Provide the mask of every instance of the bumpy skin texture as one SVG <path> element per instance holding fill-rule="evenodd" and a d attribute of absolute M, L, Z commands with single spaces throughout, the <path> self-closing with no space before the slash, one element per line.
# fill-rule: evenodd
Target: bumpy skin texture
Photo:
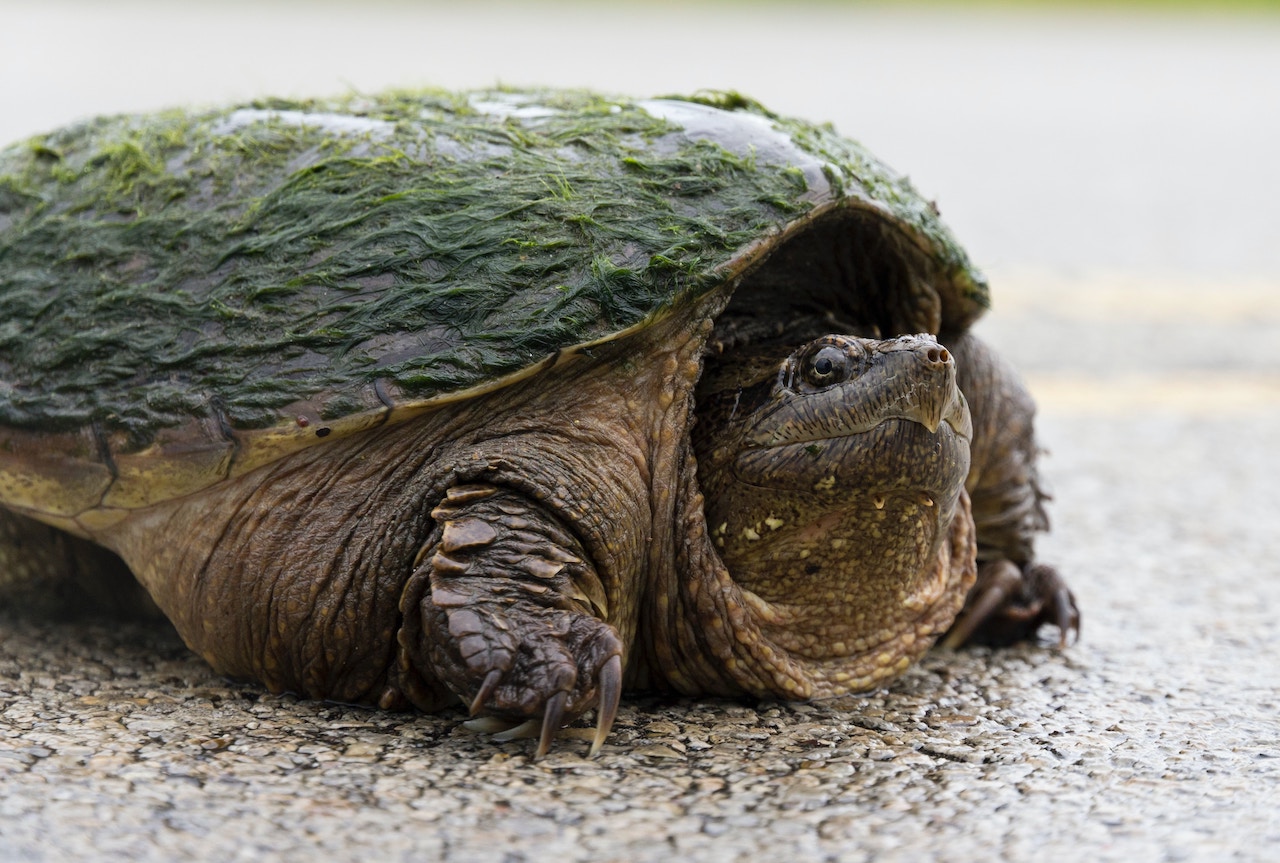
<path fill-rule="evenodd" d="M 598 702 L 601 689 L 620 689 L 622 644 L 615 630 L 607 624 L 608 599 L 586 551 L 556 515 L 516 491 L 489 485 L 468 485 L 449 488 L 445 501 L 431 513 L 438 526 L 424 547 L 400 604 L 407 623 L 400 638 L 408 663 L 402 673 L 410 673 L 413 667 L 430 667 L 455 694 L 469 702 L 471 713 L 492 712 L 502 715 L 537 716 L 545 711 L 544 729 L 558 729 L 562 715 L 578 715 Z"/>
<path fill-rule="evenodd" d="M 806 673 L 778 673 L 758 694 L 780 687 L 809 697 L 869 688 L 901 672 L 949 623 L 974 579 L 972 541 L 964 483 L 969 472 L 971 424 L 950 354 L 928 335 L 882 341 L 830 335 L 799 348 L 780 362 L 756 361 L 777 354 L 777 347 L 738 352 L 720 361 L 699 390 L 700 414 L 694 437 L 708 523 L 719 556 L 757 618 L 762 636 L 778 653 L 814 667 Z M 758 374 L 738 374 L 745 353 L 748 367 Z"/>
<path fill-rule="evenodd" d="M 0 341 L 0 497 L 8 507 L 102 544 L 119 558 L 16 515 L 0 517 L 0 560 L 10 584 L 127 565 L 189 644 L 220 672 L 319 698 L 431 710 L 460 701 L 475 713 L 535 722 L 543 753 L 561 722 L 596 707 L 600 746 L 624 687 L 808 699 L 876 686 L 898 674 L 946 629 L 978 581 L 954 638 L 1031 638 L 1043 622 L 1076 629 L 1075 605 L 1060 578 L 1033 558 L 1033 535 L 1045 527 L 1028 398 L 1014 377 L 964 332 L 986 304 L 985 286 L 923 200 L 853 143 L 744 101 L 612 103 L 586 94 L 504 94 L 495 107 L 478 96 L 391 94 L 358 111 L 346 102 L 98 122 L 7 151 L 0 160 L 0 305 L 44 328 Z M 96 185 L 141 164 L 148 177 L 113 197 Z M 59 309 L 76 322 L 109 310 L 111 326 L 62 326 Z M 253 163 L 245 142 L 273 141 L 272 159 Z"/>

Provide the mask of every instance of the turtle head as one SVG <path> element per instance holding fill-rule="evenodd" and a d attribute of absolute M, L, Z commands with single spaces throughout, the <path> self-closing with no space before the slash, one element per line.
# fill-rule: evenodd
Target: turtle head
<path fill-rule="evenodd" d="M 782 654 L 797 669 L 799 693 L 808 696 L 868 688 L 900 672 L 950 623 L 972 579 L 972 534 L 963 490 L 970 463 L 971 420 L 950 353 L 929 335 L 913 335 L 885 341 L 829 334 L 794 349 L 760 347 L 735 350 L 715 360 L 700 386 L 694 442 L 710 537 L 759 633 L 771 645 L 765 655 Z"/>

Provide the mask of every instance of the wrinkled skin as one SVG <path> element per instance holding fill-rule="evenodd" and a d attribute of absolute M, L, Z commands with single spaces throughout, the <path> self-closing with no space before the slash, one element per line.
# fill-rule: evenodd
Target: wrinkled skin
<path fill-rule="evenodd" d="M 871 687 L 901 672 L 950 622 L 974 577 L 965 480 L 969 472 L 971 419 L 957 384 L 953 359 L 931 336 L 917 336 L 881 341 L 832 335 L 823 337 L 779 359 L 768 347 L 743 352 L 719 366 L 699 390 L 700 415 L 693 433 L 712 537 L 725 566 L 762 617 L 772 640 L 813 665 L 814 691 L 826 695 Z"/>
<path fill-rule="evenodd" d="M 695 392 L 717 301 L 707 300 L 703 312 L 656 325 L 542 373 L 534 385 L 504 389 L 469 402 L 300 452 L 201 493 L 150 507 L 101 539 L 125 560 L 190 646 L 221 672 L 314 697 L 433 710 L 460 699 L 473 713 L 532 723 L 542 754 L 563 722 L 597 706 L 598 750 L 625 687 L 807 699 L 870 688 L 898 674 L 945 632 L 969 596 L 955 640 L 1027 638 L 1047 621 L 1068 632 L 1078 624 L 1074 604 L 1057 575 L 1034 561 L 1031 536 L 1045 526 L 1035 471 L 1030 402 L 1012 376 L 967 335 L 943 347 L 929 335 L 879 341 L 832 334 L 797 346 L 756 346 L 716 359 Z M 73 570 L 92 567 L 59 551 L 51 556 Z"/>

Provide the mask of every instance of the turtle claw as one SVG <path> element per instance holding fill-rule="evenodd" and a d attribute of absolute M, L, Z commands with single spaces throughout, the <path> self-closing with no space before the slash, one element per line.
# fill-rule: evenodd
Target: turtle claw
<path fill-rule="evenodd" d="M 617 715 L 622 689 L 622 672 L 621 657 L 615 654 L 601 667 L 598 684 L 599 694 L 598 699 L 596 732 L 589 753 L 589 757 L 594 757 L 598 754 L 612 727 Z"/>
<path fill-rule="evenodd" d="M 539 741 L 533 760 L 541 759 L 549 750 L 565 720 L 570 700 L 569 691 L 561 690 L 552 695 L 545 703 L 542 719 L 529 719 L 522 722 L 492 715 L 478 716 L 461 723 L 467 730 L 480 734 L 489 734 L 497 743 L 538 737 Z M 596 756 L 607 738 L 618 713 L 622 690 L 622 664 L 620 655 L 614 654 L 599 669 L 597 683 L 598 698 L 596 726 L 588 758 Z M 502 675 L 496 670 L 489 673 L 472 703 L 473 715 L 484 707 L 490 693 L 497 687 Z"/>
<path fill-rule="evenodd" d="M 1060 579 L 1057 587 L 1053 593 L 1053 600 L 1051 604 L 1053 612 L 1053 621 L 1059 630 L 1059 637 L 1058 646 L 1062 650 L 1072 643 L 1079 642 L 1081 626 L 1081 616 L 1072 593 Z"/>
<path fill-rule="evenodd" d="M 496 668 L 489 671 L 481 686 L 472 700 L 469 707 L 469 714 L 473 717 L 478 715 L 490 698 L 502 679 L 503 672 Z"/>
<path fill-rule="evenodd" d="M 477 734 L 495 735 L 507 732 L 521 723 L 492 716 L 482 716 L 466 720 L 461 723 L 462 727 L 471 732 Z"/>
<path fill-rule="evenodd" d="M 1080 633 L 1080 614 L 1072 593 L 1054 568 L 1042 565 L 1020 568 L 1007 559 L 987 562 L 980 567 L 978 581 L 967 599 L 965 607 L 941 643 L 943 647 L 953 649 L 969 643 L 1004 645 L 1033 639 L 1043 623 L 1055 625 L 1059 630 L 1058 648 L 1065 648 Z"/>
<path fill-rule="evenodd" d="M 542 720 L 538 746 L 535 752 L 534 761 L 542 758 L 548 751 L 552 742 L 563 723 L 565 708 L 568 701 L 568 693 L 564 691 L 558 691 L 547 702 L 544 715 Z"/>
<path fill-rule="evenodd" d="M 507 742 L 528 739 L 539 735 L 542 724 L 540 720 L 531 719 L 523 722 L 511 723 L 506 729 L 492 735 L 493 740 L 500 742 Z"/>
<path fill-rule="evenodd" d="M 467 727 L 483 732 L 497 730 L 494 740 L 506 741 L 524 737 L 539 737 L 535 758 L 545 755 L 564 723 L 597 706 L 597 729 L 591 754 L 598 752 L 616 717 L 622 691 L 622 645 L 612 627 L 596 618 L 561 610 L 512 607 L 499 608 L 466 607 L 448 616 L 447 634 L 451 637 L 436 654 L 443 660 L 436 669 L 467 706 L 471 717 Z M 508 723 L 499 727 L 483 721 L 488 716 L 499 717 Z"/>

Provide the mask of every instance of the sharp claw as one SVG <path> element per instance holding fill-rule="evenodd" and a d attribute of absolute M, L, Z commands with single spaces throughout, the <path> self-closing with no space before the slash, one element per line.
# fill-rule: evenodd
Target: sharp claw
<path fill-rule="evenodd" d="M 499 742 L 507 742 L 531 738 L 538 735 L 541 725 L 539 720 L 529 720 L 512 726 L 506 730 L 492 735 L 492 739 Z"/>
<path fill-rule="evenodd" d="M 486 716 L 467 720 L 462 723 L 462 727 L 474 733 L 480 734 L 495 735 L 507 732 L 519 724 L 510 720 L 492 716 Z"/>
<path fill-rule="evenodd" d="M 621 657 L 615 654 L 601 667 L 598 681 L 599 695 L 595 736 L 588 757 L 596 757 L 610 731 L 617 714 L 621 696 L 622 682 L 622 672 Z"/>
<path fill-rule="evenodd" d="M 564 691 L 558 691 L 547 702 L 544 714 L 539 742 L 534 758 L 539 759 L 545 755 L 561 726 L 563 721 L 563 713 L 568 700 L 568 693 Z"/>
<path fill-rule="evenodd" d="M 1078 642 L 1080 631 L 1080 615 L 1070 590 L 1061 585 L 1054 596 L 1055 616 L 1055 622 L 1060 631 L 1059 648 L 1062 649 L 1068 646 L 1069 639 Z"/>
<path fill-rule="evenodd" d="M 476 716 L 496 689 L 502 677 L 502 672 L 498 669 L 492 669 L 487 675 L 479 690 L 469 706 L 470 716 Z"/>

